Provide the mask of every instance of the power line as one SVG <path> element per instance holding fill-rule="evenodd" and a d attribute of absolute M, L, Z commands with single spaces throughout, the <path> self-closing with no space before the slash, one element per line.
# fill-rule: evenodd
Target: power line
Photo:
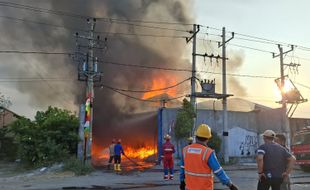
<path fill-rule="evenodd" d="M 163 100 L 168 101 L 170 101 L 181 98 L 187 96 L 185 95 L 180 96 L 173 98 L 168 98 L 166 99 L 164 98 L 156 100 L 148 99 L 143 99 L 135 97 L 119 91 L 113 88 L 106 86 L 102 86 L 105 88 L 109 89 L 113 91 L 129 98 L 131 98 L 139 101 L 150 102 L 159 102 Z"/>
<path fill-rule="evenodd" d="M 107 62 L 109 61 L 101 62 L 99 60 L 99 63 L 115 65 L 119 66 L 134 67 L 145 69 L 149 69 L 164 70 L 168 71 L 185 72 L 193 72 L 189 69 L 181 69 L 167 68 L 151 66 L 138 65 L 134 64 L 126 64 L 114 62 Z M 273 79 L 278 77 L 271 76 L 257 75 L 239 74 L 231 73 L 227 73 L 227 75 L 241 77 L 261 78 L 268 78 Z M 205 73 L 216 74 L 220 75 L 223 74 L 219 72 L 201 71 L 196 71 L 198 72 Z"/>
<path fill-rule="evenodd" d="M 301 86 L 310 90 L 310 86 L 305 85 L 297 82 L 294 82 L 297 84 Z"/>
<path fill-rule="evenodd" d="M 6 16 L 0 16 L 0 18 L 12 20 L 18 22 L 22 22 L 34 24 L 42 25 L 42 26 L 58 28 L 74 31 L 88 32 L 89 31 L 78 28 L 60 25 L 50 24 L 36 21 L 23 19 L 19 18 L 12 17 Z M 99 31 L 94 33 L 99 34 L 107 34 L 129 36 L 149 37 L 168 38 L 186 38 L 186 36 L 172 35 L 159 35 L 143 33 L 133 33 L 117 32 Z"/>
<path fill-rule="evenodd" d="M 11 53 L 20 54 L 38 54 L 53 55 L 66 55 L 70 56 L 75 54 L 72 53 L 66 52 L 53 52 L 37 51 L 28 51 L 12 50 L 0 50 L 0 54 L 13 54 Z"/>
<path fill-rule="evenodd" d="M 108 64 L 113 65 L 123 66 L 130 67 L 134 67 L 146 69 L 164 70 L 170 71 L 187 72 L 193 72 L 189 69 L 183 69 L 167 68 L 160 67 L 150 66 L 141 65 L 133 64 L 126 64 L 114 62 L 109 61 L 105 61 L 103 62 L 99 61 L 98 63 Z"/>
<path fill-rule="evenodd" d="M 163 27 L 155 26 L 146 25 L 136 24 L 132 23 L 124 22 L 113 21 L 112 23 L 121 24 L 129 25 L 139 27 L 149 28 L 154 29 L 167 30 L 171 31 L 184 32 L 188 33 L 190 31 L 178 29 L 172 28 Z"/>
<path fill-rule="evenodd" d="M 56 10 L 52 9 L 48 9 L 40 7 L 36 7 L 23 4 L 21 4 L 10 2 L 6 2 L 0 1 L 0 6 L 11 7 L 11 8 L 22 9 L 37 12 L 43 13 L 52 14 L 60 16 L 66 16 L 76 18 L 87 19 L 92 18 L 96 18 L 96 20 L 106 22 L 119 22 L 138 23 L 153 24 L 172 25 L 181 25 L 185 26 L 188 25 L 192 25 L 193 23 L 174 22 L 170 21 L 158 21 L 144 20 L 124 19 L 113 18 L 103 17 L 99 17 L 97 18 L 93 16 L 77 14 L 72 12 Z"/>
<path fill-rule="evenodd" d="M 230 43 L 228 44 L 236 47 L 237 47 L 249 49 L 262 52 L 267 53 L 273 54 L 274 52 L 269 51 L 260 49 L 247 46 L 241 45 Z"/>
<path fill-rule="evenodd" d="M 0 6 L 5 6 L 19 9 L 23 9 L 36 12 L 52 14 L 60 16 L 69 16 L 69 17 L 85 19 L 94 18 L 90 16 L 81 15 L 70 12 L 61 11 L 49 9 L 35 7 L 27 5 L 18 4 L 16 3 L 4 2 L 0 2 Z M 150 28 L 154 29 L 169 30 L 183 32 L 187 32 L 189 31 L 179 29 L 163 27 L 146 25 L 137 24 L 126 21 L 122 19 L 103 18 L 99 18 L 99 20 L 106 22 L 114 23 L 119 24 L 124 24 L 139 27 Z M 147 21 L 143 23 L 151 23 L 153 22 Z"/>
<path fill-rule="evenodd" d="M 29 23 L 41 25 L 51 27 L 67 29 L 74 31 L 78 31 L 87 32 L 89 31 L 73 27 L 70 27 L 62 25 L 49 24 L 47 23 L 36 21 L 25 19 L 13 17 L 0 15 L 0 18 L 4 19 L 13 20 L 13 21 Z"/>
<path fill-rule="evenodd" d="M 95 18 L 99 21 L 110 22 L 117 21 L 124 22 L 137 23 L 154 24 L 171 25 L 177 25 L 190 26 L 194 24 L 192 23 L 187 23 L 177 22 L 163 21 L 159 21 L 143 20 L 126 19 L 111 18 L 103 17 L 98 17 L 100 18 Z"/>
<path fill-rule="evenodd" d="M 161 91 L 173 88 L 178 86 L 191 79 L 192 78 L 188 78 L 174 85 L 158 89 L 144 90 L 138 90 L 122 89 L 116 88 L 103 84 L 99 85 L 102 87 L 113 88 L 113 89 L 119 91 L 131 92 L 138 93 L 145 93 L 150 92 Z"/>
<path fill-rule="evenodd" d="M 0 1 L 0 6 L 10 7 L 13 8 L 27 10 L 35 12 L 43 13 L 52 14 L 60 16 L 66 16 L 75 18 L 86 19 L 90 18 L 89 16 L 81 15 L 70 12 L 61 11 L 49 9 L 42 8 L 30 6 L 29 5 L 25 5 L 11 2 L 6 2 Z"/>

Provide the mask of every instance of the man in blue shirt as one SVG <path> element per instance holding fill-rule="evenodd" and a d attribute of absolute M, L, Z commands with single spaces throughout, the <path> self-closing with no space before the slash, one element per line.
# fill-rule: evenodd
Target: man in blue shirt
<path fill-rule="evenodd" d="M 285 148 L 278 144 L 274 142 L 276 135 L 274 131 L 270 130 L 266 130 L 263 134 L 264 144 L 260 146 L 257 150 L 257 155 L 256 159 L 257 159 L 258 170 L 259 180 L 257 190 L 269 190 L 270 186 L 274 190 L 280 190 L 280 187 L 283 181 L 283 178 L 287 178 L 291 171 L 296 159 L 293 155 L 288 152 Z"/>
<path fill-rule="evenodd" d="M 124 151 L 121 144 L 121 139 L 119 139 L 117 143 L 114 147 L 114 170 L 117 171 L 121 171 L 121 154 L 125 155 L 124 152 Z"/>

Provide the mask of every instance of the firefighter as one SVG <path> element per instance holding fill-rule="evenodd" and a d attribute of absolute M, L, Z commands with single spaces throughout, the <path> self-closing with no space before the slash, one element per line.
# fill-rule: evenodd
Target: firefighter
<path fill-rule="evenodd" d="M 109 155 L 110 157 L 108 163 L 108 168 L 109 170 L 112 163 L 112 161 L 114 158 L 115 153 L 114 155 L 114 149 L 116 141 L 116 139 L 112 139 L 112 142 L 110 146 L 109 147 Z"/>
<path fill-rule="evenodd" d="M 121 139 L 119 139 L 117 143 L 114 147 L 114 170 L 117 171 L 121 171 L 121 154 L 125 155 L 124 151 L 121 144 Z"/>
<path fill-rule="evenodd" d="M 212 170 L 222 183 L 230 188 L 230 190 L 238 190 L 237 186 L 234 185 L 226 174 L 222 167 L 220 165 L 215 154 L 214 150 L 207 146 L 208 140 L 212 137 L 211 133 L 211 129 L 207 124 L 202 124 L 197 127 L 196 134 L 196 142 L 183 148 L 183 156 L 181 161 L 180 178 L 181 183 L 180 188 L 181 190 L 185 190 L 185 185 L 188 190 L 214 190 Z"/>
<path fill-rule="evenodd" d="M 175 151 L 174 145 L 170 142 L 171 136 L 167 134 L 167 135 L 164 136 L 164 139 L 167 141 L 162 145 L 163 155 L 161 156 L 163 160 L 164 170 L 164 180 L 169 180 L 167 179 L 173 180 L 174 174 L 174 167 L 173 154 Z M 168 171 L 171 174 L 169 175 L 168 176 Z"/>

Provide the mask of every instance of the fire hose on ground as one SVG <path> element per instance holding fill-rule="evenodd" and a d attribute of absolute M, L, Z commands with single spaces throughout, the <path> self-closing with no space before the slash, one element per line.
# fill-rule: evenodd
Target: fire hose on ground
<path fill-rule="evenodd" d="M 124 154 L 123 154 L 125 158 L 126 158 L 134 164 L 138 166 L 143 166 L 139 164 Z"/>

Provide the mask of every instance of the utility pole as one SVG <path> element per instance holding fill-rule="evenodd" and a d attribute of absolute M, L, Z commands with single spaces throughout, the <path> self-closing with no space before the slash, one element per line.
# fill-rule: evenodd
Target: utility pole
<path fill-rule="evenodd" d="M 281 98 L 282 110 L 282 128 L 283 126 L 288 140 L 288 146 L 289 148 L 291 143 L 290 140 L 290 130 L 288 118 L 286 112 L 287 114 L 287 105 L 286 101 L 287 101 L 285 97 L 285 93 L 283 89 L 285 85 L 285 80 L 284 67 L 283 56 L 288 53 L 294 50 L 294 46 L 292 45 L 291 44 L 291 49 L 285 52 L 283 52 L 283 49 L 281 45 L 279 44 L 278 43 L 279 54 L 277 55 L 276 56 L 273 52 L 273 58 L 279 57 L 280 59 L 280 69 L 281 87 L 281 94 L 282 100 Z"/>
<path fill-rule="evenodd" d="M 196 113 L 196 103 L 195 90 L 196 72 L 196 35 L 200 30 L 200 26 L 195 24 L 193 24 L 193 31 L 191 31 L 189 32 L 193 35 L 189 38 L 186 38 L 186 41 L 187 43 L 193 39 L 192 52 L 192 69 L 191 86 L 191 92 L 190 101 Z M 192 132 L 190 135 L 193 136 L 194 131 L 195 131 L 196 120 L 194 117 L 194 122 Z"/>
<path fill-rule="evenodd" d="M 222 30 L 222 43 L 218 45 L 218 47 L 222 47 L 222 93 L 224 96 L 222 103 L 223 105 L 223 146 L 224 158 L 224 162 L 227 163 L 229 162 L 229 158 L 228 153 L 229 155 L 228 148 L 229 144 L 228 143 L 228 125 L 227 120 L 228 122 L 227 107 L 227 98 L 225 95 L 227 94 L 226 77 L 226 43 L 227 43 L 234 38 L 234 34 L 232 31 L 232 36 L 230 39 L 226 40 L 226 34 L 225 27 L 223 27 Z"/>
<path fill-rule="evenodd" d="M 91 19 L 87 19 L 87 21 L 90 26 L 89 34 L 83 36 L 76 33 L 76 39 L 83 39 L 88 41 L 88 45 L 81 45 L 76 43 L 78 51 L 76 56 L 80 58 L 76 61 L 79 63 L 78 70 L 78 79 L 81 81 L 86 81 L 86 96 L 85 111 L 84 130 L 83 128 L 84 136 L 83 149 L 84 161 L 88 160 L 90 162 L 92 154 L 91 148 L 92 150 L 92 142 L 93 120 L 94 114 L 93 110 L 94 94 L 94 82 L 100 82 L 102 73 L 97 71 L 97 58 L 94 54 L 94 49 L 97 48 L 97 42 L 100 41 L 98 35 L 96 39 L 94 35 L 95 30 L 96 20 L 95 18 Z M 86 54 L 79 51 L 81 48 L 85 48 Z"/>

